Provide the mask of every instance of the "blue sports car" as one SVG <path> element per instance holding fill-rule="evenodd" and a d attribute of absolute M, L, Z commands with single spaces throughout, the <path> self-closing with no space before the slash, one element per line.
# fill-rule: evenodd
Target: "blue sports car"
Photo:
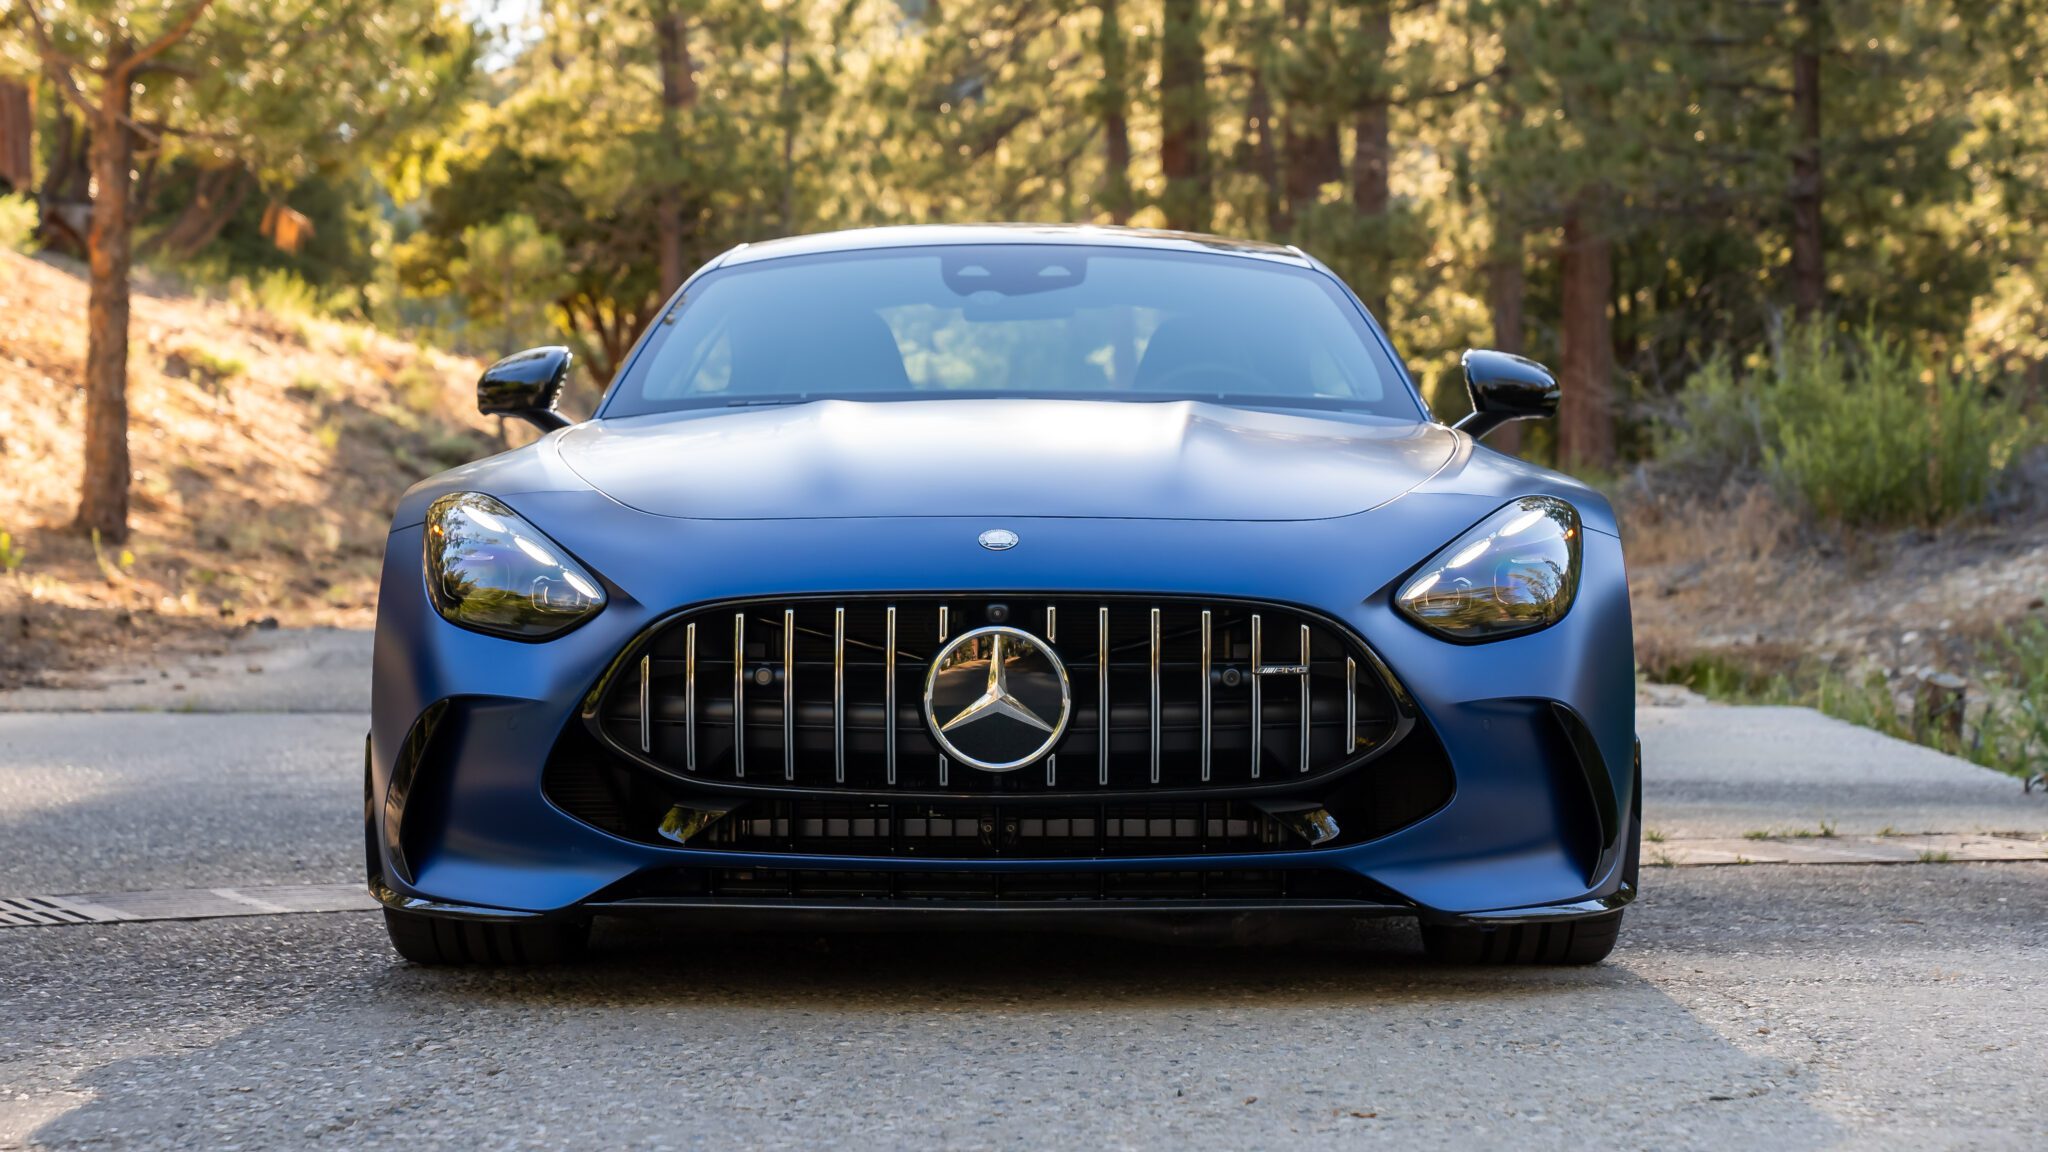
<path fill-rule="evenodd" d="M 1300 249 L 1196 235 L 1085 227 L 883 228 L 741 246 L 710 262 L 682 287 L 625 360 L 591 420 L 573 425 L 554 410 L 571 356 L 545 347 L 500 361 L 479 382 L 480 408 L 546 429 L 538 442 L 422 481 L 398 504 L 382 575 L 365 796 L 368 874 L 398 952 L 419 963 L 538 963 L 578 952 L 594 915 L 669 914 L 702 926 L 1041 923 L 1178 932 L 1389 915 L 1419 917 L 1426 948 L 1450 962 L 1592 963 L 1609 954 L 1637 882 L 1640 816 L 1630 612 L 1614 512 L 1586 485 L 1481 446 L 1491 427 L 1556 410 L 1557 384 L 1533 361 L 1476 350 L 1463 359 L 1475 412 L 1454 427 L 1434 420 L 1387 337 L 1340 279 Z"/>

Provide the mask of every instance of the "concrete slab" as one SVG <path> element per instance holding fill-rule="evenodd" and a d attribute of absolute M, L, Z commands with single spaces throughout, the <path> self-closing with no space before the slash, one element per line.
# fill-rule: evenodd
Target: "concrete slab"
<path fill-rule="evenodd" d="M 1644 844 L 1644 861 L 1653 866 L 1695 866 L 1757 864 L 1834 865 L 2048 861 L 2048 837 L 1937 834 L 1882 837 L 1819 837 L 1792 839 L 1683 839 Z"/>
<path fill-rule="evenodd" d="M 362 779 L 366 716 L 329 714 L 178 715 L 123 713 L 0 714 L 0 890 L 19 893 L 69 893 L 360 880 L 362 868 Z"/>
<path fill-rule="evenodd" d="M 327 629 L 250 630 L 235 636 L 224 654 L 174 656 L 141 667 L 71 674 L 59 684 L 0 692 L 0 712 L 156 711 L 167 712 L 275 712 L 368 714 L 372 637 L 369 630 Z"/>
<path fill-rule="evenodd" d="M 1644 744 L 1645 829 L 1672 839 L 1741 839 L 1754 831 L 1777 837 L 1831 830 L 1838 836 L 1875 836 L 1881 833 L 2048 833 L 2048 794 L 2024 792 L 2018 779 L 1801 708 L 1690 706 L 1642 708 L 1637 725 Z"/>

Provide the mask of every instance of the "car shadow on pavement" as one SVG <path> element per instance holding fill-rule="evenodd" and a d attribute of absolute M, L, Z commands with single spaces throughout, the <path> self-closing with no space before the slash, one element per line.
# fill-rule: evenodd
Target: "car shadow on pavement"
<path fill-rule="evenodd" d="M 840 1002 L 849 997 L 922 1000 L 937 996 L 965 1002 L 1026 997 L 1076 1006 L 1105 1001 L 1163 1006 L 1210 1003 L 1219 992 L 1254 998 L 1278 988 L 1291 995 L 1308 986 L 1335 1003 L 1370 999 L 1390 987 L 1429 986 L 1447 996 L 1486 996 L 1625 978 L 1619 970 L 1460 968 L 1436 966 L 1422 952 L 1420 934 L 1412 919 L 1365 919 L 1333 931 L 1271 925 L 1243 932 L 1172 939 L 1064 929 L 1001 928 L 863 931 L 698 932 L 685 920 L 598 920 L 589 957 L 579 967 L 531 974 L 562 996 L 577 997 L 583 988 L 607 999 L 636 986 L 651 1005 L 714 999 L 726 1004 Z"/>
<path fill-rule="evenodd" d="M 1475 1135 L 1523 1146 L 1808 1147 L 1838 1144 L 1844 1133 L 1805 1098 L 1815 1081 L 1784 1061 L 1751 1051 L 1629 967 L 1628 957 L 1582 970 L 1441 968 L 1424 962 L 1412 924 L 1374 923 L 1345 941 L 1195 947 L 1046 933 L 704 934 L 668 922 L 606 925 L 586 962 L 549 969 L 428 969 L 392 957 L 376 916 L 345 914 L 153 927 L 166 951 L 145 972 L 80 933 L 38 935 L 39 1004 L 62 1004 L 51 1042 L 0 1043 L 0 1071 L 33 1072 L 21 1136 L 29 1146 L 503 1146 L 1195 1148 L 1334 1147 L 1375 1135 L 1399 1146 L 1469 1147 Z M 266 959 L 226 983 L 212 959 L 232 952 Z"/>

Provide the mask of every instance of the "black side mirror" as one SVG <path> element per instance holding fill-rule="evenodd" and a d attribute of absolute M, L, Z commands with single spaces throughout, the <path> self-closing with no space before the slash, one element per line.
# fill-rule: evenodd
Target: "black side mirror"
<path fill-rule="evenodd" d="M 526 421 L 545 432 L 568 426 L 571 422 L 555 410 L 574 358 L 570 349 L 560 346 L 546 346 L 523 351 L 503 359 L 487 368 L 479 379 L 477 392 L 478 408 L 483 414 L 515 417 Z"/>
<path fill-rule="evenodd" d="M 1461 362 L 1474 411 L 1454 426 L 1478 439 L 1509 421 L 1550 417 L 1557 413 L 1561 391 L 1555 377 L 1540 363 L 1520 356 L 1492 350 L 1471 349 L 1464 353 Z"/>

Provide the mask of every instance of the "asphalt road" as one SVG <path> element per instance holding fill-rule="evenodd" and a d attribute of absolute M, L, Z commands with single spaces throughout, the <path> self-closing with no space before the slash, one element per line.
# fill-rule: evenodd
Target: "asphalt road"
<path fill-rule="evenodd" d="M 1251 948 L 1172 946 L 1053 936 L 708 937 L 661 926 L 600 926 L 591 963 L 549 972 L 454 972 L 413 968 L 395 959 L 372 912 L 0 929 L 0 1147 L 551 1147 L 1174 1148 L 1455 1147 L 2026 1148 L 2048 1147 L 2048 863 L 1654 868 L 1613 960 L 1592 970 L 1504 971 L 1429 967 L 1406 924 L 1374 924 L 1346 941 Z M 360 666 L 319 652 L 361 650 L 347 637 L 266 639 L 276 656 L 229 655 L 204 677 L 209 707 L 265 712 L 55 712 L 0 709 L 0 896 L 353 881 L 359 865 Z M 1674 840 L 1836 824 L 1850 831 L 2048 832 L 2048 800 L 2007 779 L 1794 710 L 1646 709 L 1647 823 Z M 157 682 L 135 677 L 120 707 L 174 707 L 194 698 Z M 283 688 L 243 669 L 296 652 L 303 683 Z M 87 687 L 64 707 L 111 700 Z"/>

